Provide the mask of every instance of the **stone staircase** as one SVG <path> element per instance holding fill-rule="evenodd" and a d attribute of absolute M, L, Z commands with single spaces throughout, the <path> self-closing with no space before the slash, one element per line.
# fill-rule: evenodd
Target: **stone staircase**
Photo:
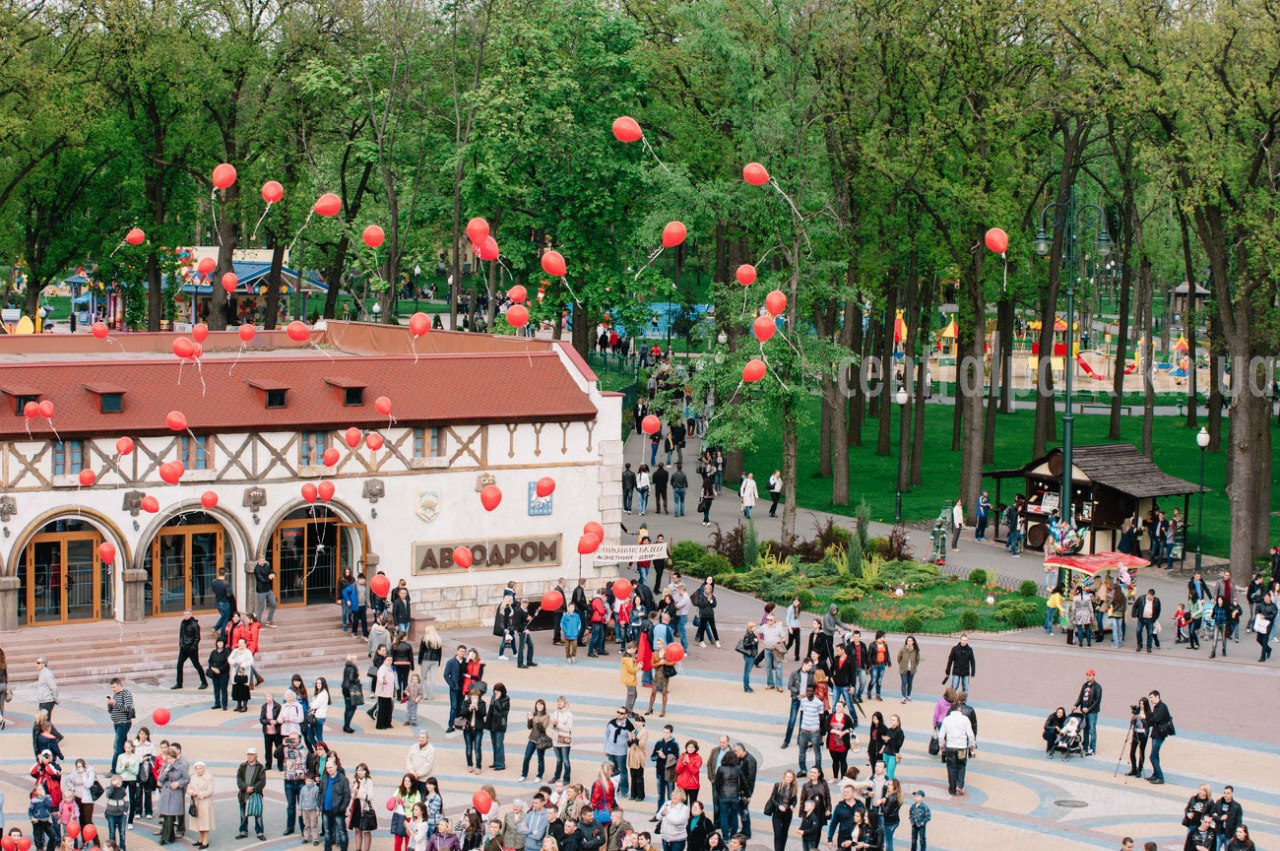
<path fill-rule="evenodd" d="M 44 655 L 60 687 L 106 682 L 115 675 L 137 684 L 171 685 L 178 651 L 177 640 L 181 615 L 150 618 L 140 623 L 126 624 L 113 621 L 28 627 L 0 635 L 0 645 L 7 658 L 10 684 L 23 685 L 33 683 L 36 677 L 35 658 Z M 262 629 L 259 654 L 266 670 L 281 670 L 280 662 L 340 661 L 353 651 L 363 660 L 367 647 L 340 630 L 338 607 L 332 604 L 278 609 L 274 629 Z M 202 666 L 213 647 L 212 627 L 217 621 L 216 614 L 198 615 L 204 631 L 199 650 Z M 189 665 L 185 675 L 189 682 L 194 674 Z"/>

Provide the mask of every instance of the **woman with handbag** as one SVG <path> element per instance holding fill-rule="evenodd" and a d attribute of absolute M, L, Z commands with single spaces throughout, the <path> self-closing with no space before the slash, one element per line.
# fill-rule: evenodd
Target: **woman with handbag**
<path fill-rule="evenodd" d="M 848 766 L 848 755 L 857 740 L 853 732 L 857 722 L 848 712 L 843 697 L 837 701 L 829 720 L 827 730 L 827 746 L 832 762 L 832 776 L 838 778 L 843 776 Z"/>
<path fill-rule="evenodd" d="M 93 822 L 94 809 L 95 801 L 102 795 L 104 790 L 97 778 L 94 769 L 87 766 L 85 759 L 76 759 L 75 768 L 71 775 L 74 785 L 74 796 L 79 808 L 79 822 L 82 828 Z"/>
<path fill-rule="evenodd" d="M 483 759 L 483 736 L 487 725 L 488 709 L 479 687 L 473 687 L 467 695 L 466 702 L 456 720 L 462 722 L 462 728 L 468 773 L 481 774 Z"/>
<path fill-rule="evenodd" d="M 394 839 L 394 851 L 407 851 L 409 844 L 408 818 L 412 815 L 414 807 L 421 799 L 417 789 L 416 777 L 411 773 L 405 773 L 401 782 L 387 804 L 392 813 L 391 817 L 390 832 Z"/>
<path fill-rule="evenodd" d="M 794 812 L 799 796 L 799 789 L 795 772 L 789 769 L 784 772 L 781 780 L 775 784 L 769 798 L 764 807 L 764 814 L 771 817 L 773 830 L 774 851 L 785 851 L 789 830 L 793 820 Z"/>
<path fill-rule="evenodd" d="M 556 770 L 552 779 L 553 783 L 561 779 L 566 783 L 571 782 L 571 751 L 574 717 L 568 706 L 567 698 L 563 694 L 557 698 L 557 709 L 551 714 L 549 734 L 553 737 L 556 762 Z"/>
<path fill-rule="evenodd" d="M 382 654 L 382 663 L 378 669 L 375 681 L 375 695 L 377 699 L 376 710 L 376 729 L 390 729 L 392 725 L 392 717 L 394 706 L 394 697 L 396 685 L 396 679 L 393 667 L 389 658 Z"/>
<path fill-rule="evenodd" d="M 630 783 L 629 790 L 629 799 L 635 801 L 642 801 L 646 798 L 645 791 L 644 770 L 649 752 L 648 745 L 648 734 L 643 716 L 637 716 L 634 724 L 636 728 L 628 745 L 626 760 Z"/>
<path fill-rule="evenodd" d="M 759 649 L 759 640 L 756 634 L 757 623 L 748 621 L 744 634 L 740 638 L 735 648 L 736 652 L 740 653 L 744 658 L 743 681 L 743 691 L 750 694 L 754 691 L 750 685 L 750 678 L 756 655 Z"/>
<path fill-rule="evenodd" d="M 219 709 L 226 711 L 229 707 L 229 697 L 228 693 L 231 673 L 229 658 L 230 652 L 222 638 L 218 638 L 215 643 L 215 647 L 209 654 L 206 673 L 212 685 L 214 701 L 213 709 Z"/>
<path fill-rule="evenodd" d="M 535 703 L 533 712 L 527 714 L 527 726 L 529 731 L 520 778 L 520 782 L 524 782 L 529 774 L 530 761 L 536 752 L 537 758 L 537 769 L 536 780 L 541 784 L 545 771 L 545 753 L 553 744 L 548 731 L 550 720 L 545 701 L 539 698 Z"/>
<path fill-rule="evenodd" d="M 348 825 L 352 832 L 351 851 L 369 851 L 373 837 L 378 827 L 376 810 L 374 806 L 374 787 L 367 764 L 361 763 L 356 767 L 351 785 L 351 806 Z"/>
<path fill-rule="evenodd" d="M 601 763 L 596 780 L 592 784 L 590 796 L 590 803 L 596 822 L 606 826 L 612 823 L 612 812 L 616 805 L 616 791 L 612 779 L 613 763 L 607 759 Z"/>
<path fill-rule="evenodd" d="M 192 767 L 193 773 L 187 788 L 187 792 L 191 799 L 188 813 L 189 819 L 186 827 L 199 832 L 199 842 L 195 847 L 199 849 L 207 849 L 209 845 L 209 834 L 215 825 L 212 797 L 214 792 L 213 775 L 208 772 L 206 764 L 202 761 L 197 761 Z"/>
<path fill-rule="evenodd" d="M 254 670 L 254 656 L 248 648 L 246 638 L 240 638 L 237 643 L 236 649 L 231 652 L 228 658 L 228 663 L 232 672 L 232 682 L 231 699 L 237 703 L 235 711 L 242 713 L 247 712 L 247 704 L 251 697 L 251 687 Z"/>

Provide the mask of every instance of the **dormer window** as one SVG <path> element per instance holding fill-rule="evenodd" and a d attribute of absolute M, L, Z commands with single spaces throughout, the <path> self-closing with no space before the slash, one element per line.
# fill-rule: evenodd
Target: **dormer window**
<path fill-rule="evenodd" d="M 260 394 L 260 398 L 266 409 L 282 409 L 286 407 L 286 396 L 289 386 L 278 379 L 269 379 L 251 378 L 246 383 Z"/>
<path fill-rule="evenodd" d="M 364 387 L 349 387 L 344 389 L 344 405 L 350 407 L 356 407 L 363 406 L 364 402 Z"/>
<path fill-rule="evenodd" d="M 100 412 L 104 414 L 115 413 L 121 413 L 123 410 L 123 393 L 105 393 L 100 396 Z"/>
<path fill-rule="evenodd" d="M 367 385 L 365 381 L 345 376 L 329 376 L 324 379 L 325 383 L 334 388 L 338 393 L 345 407 L 362 407 L 364 403 L 364 391 Z"/>
<path fill-rule="evenodd" d="M 26 405 L 30 403 L 39 403 L 39 397 L 35 395 L 19 395 L 15 397 L 15 402 L 16 408 L 14 413 L 18 416 L 24 416 L 24 410 Z"/>
<path fill-rule="evenodd" d="M 283 389 L 271 389 L 266 391 L 266 408 L 271 409 L 278 409 L 286 407 L 286 391 Z"/>

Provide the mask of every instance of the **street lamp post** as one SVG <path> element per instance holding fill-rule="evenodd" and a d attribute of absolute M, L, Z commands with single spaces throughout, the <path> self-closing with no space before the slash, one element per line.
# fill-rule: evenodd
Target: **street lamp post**
<path fill-rule="evenodd" d="M 1195 438 L 1200 450 L 1200 469 L 1197 528 L 1197 539 L 1195 565 L 1195 569 L 1198 574 L 1201 570 L 1202 562 L 1203 511 L 1205 468 L 1205 452 L 1211 440 L 1206 428 L 1202 427 Z"/>
<path fill-rule="evenodd" d="M 1051 249 L 1051 241 L 1047 231 L 1048 214 L 1054 213 L 1053 229 L 1064 228 L 1065 264 L 1067 271 L 1067 348 L 1064 360 L 1064 377 L 1066 404 L 1063 419 L 1063 465 L 1060 504 L 1062 518 L 1070 526 L 1074 527 L 1071 490 L 1073 465 L 1072 461 L 1074 418 L 1072 400 L 1074 367 L 1075 285 L 1079 276 L 1078 245 L 1078 232 L 1088 227 L 1090 215 L 1098 231 L 1095 250 L 1103 259 L 1110 255 L 1112 246 L 1103 210 L 1098 205 L 1088 204 L 1077 207 L 1075 200 L 1075 190 L 1072 186 L 1067 204 L 1049 203 L 1041 212 L 1040 228 L 1033 245 L 1038 255 L 1047 256 Z M 1049 356 L 1052 365 L 1052 347 Z"/>
<path fill-rule="evenodd" d="M 902 522 L 902 490 L 904 475 L 905 455 L 902 451 L 903 438 L 905 426 L 905 407 L 908 401 L 908 394 L 903 386 L 899 386 L 893 399 L 899 407 L 899 451 L 895 515 L 895 522 Z"/>

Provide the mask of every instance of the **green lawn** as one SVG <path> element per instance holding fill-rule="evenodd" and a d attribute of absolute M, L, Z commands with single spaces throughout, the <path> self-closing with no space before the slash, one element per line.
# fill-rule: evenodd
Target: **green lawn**
<path fill-rule="evenodd" d="M 851 516 L 860 496 L 868 500 L 874 520 L 893 521 L 897 465 L 897 410 L 892 419 L 893 453 L 884 457 L 875 454 L 878 421 L 869 418 L 862 432 L 864 446 L 851 448 L 851 505 L 831 506 L 831 483 L 818 476 L 819 401 L 812 399 L 806 408 L 807 422 L 802 425 L 798 478 L 798 494 L 800 506 Z M 955 499 L 961 454 L 951 451 L 953 407 L 931 405 L 926 407 L 923 484 L 903 495 L 903 520 L 914 521 L 936 518 L 945 503 Z M 1200 460 L 1194 432 L 1186 428 L 1184 418 L 1158 416 L 1153 423 L 1154 461 L 1168 474 L 1194 482 L 1198 481 Z M 1204 552 L 1226 557 L 1229 549 L 1230 506 L 1224 494 L 1226 433 L 1223 435 L 1224 454 L 1207 454 L 1205 482 L 1208 490 L 1204 498 Z M 1022 410 L 997 417 L 994 470 L 1018 467 L 1029 461 L 1035 412 Z M 746 467 L 758 473 L 780 467 L 780 439 L 776 430 L 756 437 L 756 447 L 746 452 Z M 1087 415 L 1076 417 L 1076 444 L 1107 443 L 1108 417 Z M 1122 418 L 1122 440 L 1137 445 L 1141 442 L 1142 417 Z M 1280 511 L 1280 470 L 1273 466 L 1272 512 Z M 1014 481 L 1006 480 L 1001 496 L 1006 503 L 1021 489 Z M 1271 516 L 1271 537 L 1280 536 L 1280 518 Z M 1193 496 L 1189 510 L 1192 521 L 1197 518 L 1197 501 Z M 1272 440 L 1280 443 L 1280 434 L 1273 424 Z M 1168 502 L 1170 508 L 1183 505 L 1180 498 Z M 987 480 L 993 499 L 996 483 Z"/>
<path fill-rule="evenodd" d="M 919 592 L 909 592 L 902 597 L 895 597 L 892 592 L 875 591 L 851 603 L 843 603 L 839 588 L 817 586 L 812 589 L 821 604 L 814 609 L 821 614 L 833 600 L 844 606 L 850 605 L 857 610 L 856 622 L 863 629 L 903 632 L 903 619 L 925 607 L 936 607 L 944 613 L 943 617 L 922 619 L 921 633 L 949 634 L 962 631 L 961 616 L 964 611 L 972 610 L 978 614 L 978 631 L 1002 631 L 1014 628 L 1010 624 L 995 617 L 995 604 L 989 605 L 985 601 L 989 594 L 998 603 L 1005 599 L 1022 601 L 1032 605 L 1037 613 L 1036 623 L 1043 619 L 1045 599 L 1037 596 L 1023 597 L 1016 592 L 996 587 L 979 587 L 952 575 L 942 585 Z"/>

